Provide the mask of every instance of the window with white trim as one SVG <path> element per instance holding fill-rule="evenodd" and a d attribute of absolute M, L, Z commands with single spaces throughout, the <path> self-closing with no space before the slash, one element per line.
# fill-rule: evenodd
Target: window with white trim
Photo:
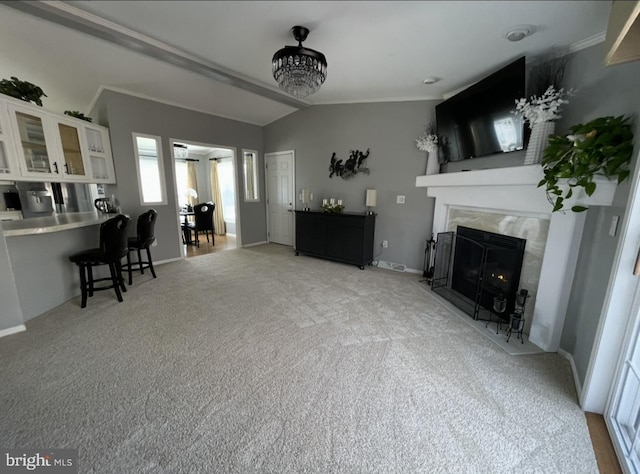
<path fill-rule="evenodd" d="M 133 133 L 133 141 L 135 154 L 141 205 L 155 204 L 167 204 L 164 170 L 161 141 L 161 137 L 137 133 Z"/>

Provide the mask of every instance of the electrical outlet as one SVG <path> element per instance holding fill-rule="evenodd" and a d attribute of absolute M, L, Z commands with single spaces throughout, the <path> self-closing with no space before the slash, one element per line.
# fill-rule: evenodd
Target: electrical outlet
<path fill-rule="evenodd" d="M 398 195 L 396 200 L 397 204 L 405 204 L 405 196 L 403 195 Z"/>
<path fill-rule="evenodd" d="M 382 247 L 384 248 L 388 248 L 388 242 L 387 240 L 383 240 L 382 243 Z"/>

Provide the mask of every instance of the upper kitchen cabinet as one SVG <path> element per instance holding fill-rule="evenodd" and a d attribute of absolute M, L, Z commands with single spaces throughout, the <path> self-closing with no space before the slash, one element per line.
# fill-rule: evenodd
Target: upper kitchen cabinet
<path fill-rule="evenodd" d="M 0 134 L 0 144 L 4 144 L 4 153 L 0 149 L 0 179 L 35 181 L 109 183 L 116 183 L 108 132 L 106 128 L 64 115 L 53 114 L 31 104 L 0 95 L 0 126 L 3 130 Z M 3 167 L 9 170 L 3 176 Z"/>
<path fill-rule="evenodd" d="M 87 147 L 83 143 L 83 136 L 84 130 L 83 125 L 79 125 L 74 121 L 62 119 L 58 118 L 55 122 L 56 136 L 58 140 L 58 156 L 60 160 L 61 170 L 64 177 L 70 180 L 91 181 L 91 176 L 88 164 L 88 155 L 86 152 Z"/>
<path fill-rule="evenodd" d="M 10 133 L 8 112 L 5 104 L 0 103 L 0 180 L 13 179 L 19 176 L 17 164 L 14 160 L 15 154 L 14 144 Z"/>
<path fill-rule="evenodd" d="M 8 104 L 10 120 L 13 127 L 15 146 L 22 176 L 38 178 L 42 180 L 55 180 L 60 179 L 60 171 L 59 166 L 54 157 L 56 141 L 52 131 L 52 120 L 49 115 L 18 104 Z"/>
<path fill-rule="evenodd" d="M 95 183 L 116 183 L 109 138 L 108 129 L 93 124 L 89 124 L 84 126 L 86 144 L 92 173 L 92 177 L 91 181 Z"/>

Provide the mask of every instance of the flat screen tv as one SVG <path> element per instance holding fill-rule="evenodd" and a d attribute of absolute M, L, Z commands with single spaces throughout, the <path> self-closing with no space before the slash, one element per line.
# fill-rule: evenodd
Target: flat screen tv
<path fill-rule="evenodd" d="M 438 105 L 436 107 L 437 132 L 440 137 L 445 161 L 457 161 L 500 153 L 507 153 L 523 149 L 528 138 L 525 134 L 524 122 L 521 116 L 513 114 L 516 100 L 525 96 L 525 58 L 522 57 Z"/>

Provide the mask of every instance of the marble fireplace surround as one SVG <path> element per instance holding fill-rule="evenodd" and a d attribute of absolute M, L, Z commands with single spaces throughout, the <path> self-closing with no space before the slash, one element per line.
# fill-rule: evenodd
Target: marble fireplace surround
<path fill-rule="evenodd" d="M 549 228 L 541 266 L 536 298 L 533 307 L 533 315 L 529 332 L 529 341 L 548 352 L 554 352 L 558 350 L 576 266 L 586 213 L 561 212 L 551 213 L 551 206 L 543 189 L 536 186 L 543 177 L 541 165 L 522 166 L 422 176 L 416 177 L 416 187 L 427 187 L 427 196 L 435 198 L 433 229 L 434 235 L 448 230 L 449 213 L 451 209 L 462 208 L 473 211 L 504 214 L 516 216 L 549 219 Z M 592 206 L 611 206 L 617 184 L 604 178 L 597 180 L 597 191 L 590 197 L 574 189 L 574 197 L 564 205 L 569 208 L 577 203 Z"/>

